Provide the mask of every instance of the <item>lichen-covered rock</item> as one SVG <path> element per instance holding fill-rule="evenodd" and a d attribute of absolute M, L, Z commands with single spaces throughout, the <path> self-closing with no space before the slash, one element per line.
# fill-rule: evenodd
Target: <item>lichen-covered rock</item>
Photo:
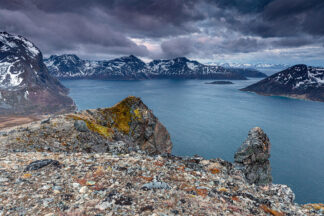
<path fill-rule="evenodd" d="M 235 154 L 234 157 L 235 163 L 239 169 L 241 169 L 245 176 L 245 177 L 250 184 L 257 184 L 259 185 L 268 184 L 272 182 L 271 170 L 269 158 L 270 158 L 270 149 L 271 145 L 269 139 L 260 127 L 255 127 L 249 131 L 248 137 Z"/>
<path fill-rule="evenodd" d="M 115 154 L 124 153 L 134 150 L 140 150 L 152 155 L 156 154 L 171 153 L 172 145 L 168 131 L 153 114 L 151 110 L 144 104 L 140 98 L 130 96 L 110 108 L 87 110 L 76 113 L 54 116 L 46 124 L 39 122 L 35 122 L 16 129 L 7 129 L 11 131 L 7 137 L 0 136 L 0 142 L 6 143 L 4 147 L 13 151 L 35 151 L 58 152 L 111 152 Z"/>

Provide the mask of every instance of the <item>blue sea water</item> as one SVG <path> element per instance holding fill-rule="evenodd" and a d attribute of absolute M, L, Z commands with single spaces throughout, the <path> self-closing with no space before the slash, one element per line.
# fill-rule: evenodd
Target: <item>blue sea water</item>
<path fill-rule="evenodd" d="M 70 88 L 70 95 L 75 101 L 79 109 L 85 109 L 111 106 L 130 95 L 139 96 L 148 106 L 166 127 L 170 133 L 173 144 L 173 155 L 192 155 L 197 154 L 209 158 L 219 157 L 232 162 L 234 153 L 246 138 L 249 130 L 256 126 L 261 127 L 268 135 L 272 144 L 271 151 L 271 164 L 274 183 L 286 184 L 292 188 L 296 195 L 296 202 L 300 203 L 317 202 L 324 202 L 324 103 L 307 101 L 278 97 L 261 96 L 253 93 L 243 92 L 237 90 L 259 80 L 257 78 L 243 81 L 234 81 L 234 85 L 208 85 L 202 80 L 161 80 L 127 81 L 74 80 L 62 82 L 66 87 Z"/>

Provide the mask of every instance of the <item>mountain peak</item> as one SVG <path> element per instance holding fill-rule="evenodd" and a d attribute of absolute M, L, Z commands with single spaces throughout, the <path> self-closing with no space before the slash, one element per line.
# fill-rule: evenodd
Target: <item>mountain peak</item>
<path fill-rule="evenodd" d="M 22 52 L 18 54 L 20 55 L 24 55 L 25 58 L 37 58 L 41 53 L 39 49 L 31 42 L 29 41 L 25 38 L 19 35 L 12 35 L 6 32 L 0 32 L 0 49 L 1 53 L 0 58 L 2 57 L 3 58 L 7 56 L 11 52 Z"/>
<path fill-rule="evenodd" d="M 124 56 L 119 59 L 131 61 L 138 61 L 142 62 L 142 60 L 137 57 L 133 55 L 128 55 L 130 56 Z"/>
<path fill-rule="evenodd" d="M 181 62 L 186 62 L 190 61 L 188 58 L 184 57 L 177 57 L 172 60 L 176 61 Z"/>

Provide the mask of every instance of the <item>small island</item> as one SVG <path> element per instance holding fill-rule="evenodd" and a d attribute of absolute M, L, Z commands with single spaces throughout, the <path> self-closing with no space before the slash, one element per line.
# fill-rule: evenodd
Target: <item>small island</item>
<path fill-rule="evenodd" d="M 235 84 L 233 82 L 229 81 L 214 81 L 212 82 L 207 82 L 204 84 L 217 84 L 224 85 L 231 84 Z"/>

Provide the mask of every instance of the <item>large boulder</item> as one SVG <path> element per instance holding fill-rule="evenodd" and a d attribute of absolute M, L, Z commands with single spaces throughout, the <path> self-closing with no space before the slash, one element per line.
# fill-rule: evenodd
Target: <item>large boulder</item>
<path fill-rule="evenodd" d="M 7 137 L 2 139 L 0 135 L 0 142 L 7 143 L 6 147 L 15 151 L 47 151 L 54 152 L 58 151 L 63 152 L 103 152 L 126 153 L 135 150 L 141 150 L 153 155 L 156 154 L 171 153 L 172 148 L 172 144 L 169 133 L 166 129 L 148 107 L 138 97 L 130 96 L 110 108 L 102 108 L 89 110 L 57 116 L 50 119 L 50 121 L 45 121 L 28 125 L 28 129 L 23 129 L 9 133 Z"/>
<path fill-rule="evenodd" d="M 271 145 L 269 139 L 262 129 L 257 126 L 249 131 L 248 137 L 245 141 L 240 147 L 237 151 L 234 156 L 234 160 L 237 167 L 242 170 L 243 174 L 244 174 L 246 179 L 250 184 L 254 184 L 261 185 L 272 183 L 271 169 L 269 160 L 270 156 L 270 149 Z"/>

